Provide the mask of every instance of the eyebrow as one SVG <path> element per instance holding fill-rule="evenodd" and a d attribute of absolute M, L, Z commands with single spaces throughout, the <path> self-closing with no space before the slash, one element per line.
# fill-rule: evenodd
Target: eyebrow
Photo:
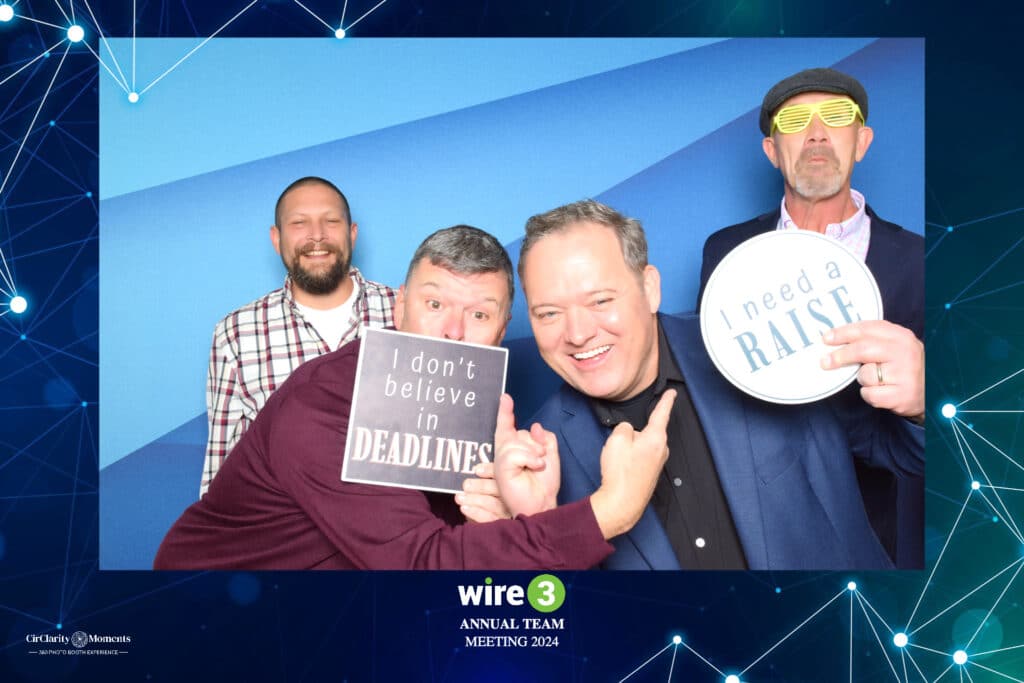
<path fill-rule="evenodd" d="M 311 209 L 297 209 L 282 212 L 282 216 L 286 218 L 297 216 L 322 215 L 336 214 L 344 216 L 344 212 L 339 211 L 336 207 L 323 210 Z"/>
<path fill-rule="evenodd" d="M 433 281 L 428 281 L 420 284 L 417 289 L 423 289 L 428 287 L 440 290 L 441 286 L 437 283 Z M 492 296 L 486 296 L 478 302 L 489 302 L 494 304 L 500 308 L 501 304 L 497 298 Z"/>
<path fill-rule="evenodd" d="M 604 294 L 618 294 L 619 290 L 609 287 L 587 291 L 581 295 L 585 298 L 590 298 L 597 295 Z M 543 302 L 539 302 L 529 307 L 531 311 L 537 308 L 549 306 L 552 307 L 561 307 L 559 304 Z"/>

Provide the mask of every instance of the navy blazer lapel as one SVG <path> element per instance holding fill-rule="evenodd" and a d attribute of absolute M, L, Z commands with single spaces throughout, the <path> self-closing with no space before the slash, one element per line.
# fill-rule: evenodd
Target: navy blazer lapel
<path fill-rule="evenodd" d="M 591 482 L 587 495 L 597 489 L 601 484 L 600 455 L 605 441 L 611 430 L 601 425 L 595 417 L 587 399 L 571 388 L 562 386 L 562 408 L 565 413 L 559 427 L 560 434 L 568 452 L 560 453 L 560 457 L 574 459 Z M 630 532 L 611 541 L 617 551 L 605 562 L 608 567 L 614 569 L 679 569 L 678 561 L 662 525 L 652 507 L 649 503 L 640 520 Z M 628 559 L 633 553 L 647 566 L 639 566 Z M 573 492 L 572 499 L 581 498 Z"/>
<path fill-rule="evenodd" d="M 569 452 L 559 454 L 562 458 L 573 457 L 589 480 L 588 492 L 594 492 L 601 484 L 600 453 L 607 432 L 595 419 L 587 402 L 579 393 L 564 385 L 561 389 L 562 409 L 564 414 L 558 427 Z M 574 499 L 581 497 L 573 495 Z"/>
<path fill-rule="evenodd" d="M 894 250 L 890 244 L 891 240 L 889 233 L 895 226 L 884 221 L 877 216 L 869 206 L 865 209 L 871 220 L 871 231 L 865 263 L 875 278 L 883 297 L 885 310 L 883 311 L 885 319 L 892 319 L 897 312 L 889 309 L 893 306 L 893 297 L 886 296 L 895 289 L 895 275 L 902 271 L 900 260 L 908 257 L 902 250 Z"/>
<path fill-rule="evenodd" d="M 759 500 L 758 480 L 754 465 L 751 436 L 755 431 L 749 423 L 740 392 L 732 387 L 717 371 L 708 357 L 700 335 L 696 316 L 691 319 L 692 324 L 686 324 L 682 319 L 661 315 L 660 319 L 676 361 L 683 375 L 695 409 L 699 418 L 741 541 L 748 564 L 751 568 L 767 566 L 767 547 Z"/>

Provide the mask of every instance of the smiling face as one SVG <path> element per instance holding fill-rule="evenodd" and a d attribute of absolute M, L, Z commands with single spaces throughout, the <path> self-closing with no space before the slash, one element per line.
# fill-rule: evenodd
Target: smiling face
<path fill-rule="evenodd" d="M 501 342 L 506 329 L 511 302 L 508 295 L 508 279 L 505 273 L 497 271 L 468 274 L 457 273 L 432 263 L 423 257 L 411 271 L 406 282 L 399 290 L 394 311 L 396 328 L 404 332 L 458 341 L 495 346 Z"/>
<path fill-rule="evenodd" d="M 271 240 L 293 281 L 300 303 L 302 293 L 319 296 L 340 292 L 346 298 L 351 289 L 351 281 L 348 275 L 352 249 L 358 229 L 354 222 L 350 224 L 347 208 L 341 198 L 331 187 L 318 183 L 311 183 L 292 188 L 281 200 L 276 225 L 271 228 Z"/>
<path fill-rule="evenodd" d="M 806 128 L 800 132 L 787 134 L 778 132 L 763 140 L 763 151 L 774 166 L 780 169 L 785 181 L 787 197 L 792 194 L 804 200 L 815 201 L 831 198 L 850 188 L 850 179 L 854 165 L 864 157 L 873 137 L 872 130 L 855 119 L 850 125 L 836 128 L 825 125 L 818 115 L 814 115 Z M 780 108 L 797 104 L 815 103 L 836 98 L 834 93 L 804 93 L 786 100 Z"/>
<path fill-rule="evenodd" d="M 639 274 L 626 264 L 618 238 L 612 228 L 593 222 L 579 222 L 539 239 L 524 257 L 522 277 L 532 327 L 539 351 L 547 364 L 569 384 L 587 396 L 616 401 L 632 398 L 655 381 L 658 366 L 656 313 L 660 302 L 660 276 L 654 266 L 646 265 Z"/>

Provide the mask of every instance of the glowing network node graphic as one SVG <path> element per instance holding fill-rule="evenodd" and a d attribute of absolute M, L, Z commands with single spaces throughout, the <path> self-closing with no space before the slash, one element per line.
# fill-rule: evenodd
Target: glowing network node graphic
<path fill-rule="evenodd" d="M 898 648 L 904 648 L 908 643 L 908 638 L 907 634 L 902 632 L 897 632 L 893 637 L 893 644 Z"/>
<path fill-rule="evenodd" d="M 673 637 L 672 642 L 677 645 L 682 643 L 682 637 L 677 635 Z"/>
<path fill-rule="evenodd" d="M 133 104 L 138 102 L 140 98 L 139 94 L 136 92 L 130 92 L 127 97 L 128 101 Z"/>
<path fill-rule="evenodd" d="M 339 27 L 339 28 L 335 30 L 334 34 L 337 39 L 344 39 L 346 36 L 346 32 L 344 29 Z"/>
<path fill-rule="evenodd" d="M 85 33 L 83 28 L 77 24 L 69 27 L 67 31 L 67 39 L 73 43 L 81 42 L 84 39 Z"/>
<path fill-rule="evenodd" d="M 953 660 L 955 664 L 963 666 L 968 661 L 968 657 L 967 653 L 963 650 L 956 650 L 953 655 Z"/>
<path fill-rule="evenodd" d="M 24 297 L 17 295 L 10 300 L 9 305 L 11 311 L 16 314 L 22 314 L 27 308 L 27 301 Z"/>
<path fill-rule="evenodd" d="M 8 4 L 0 5 L 0 22 L 9 22 L 14 16 L 14 10 L 12 6 Z"/>
<path fill-rule="evenodd" d="M 941 411 L 942 416 L 948 419 L 954 418 L 957 413 L 957 407 L 951 403 L 947 403 L 942 406 Z"/>
<path fill-rule="evenodd" d="M 735 675 L 728 675 L 725 679 L 725 683 L 741 683 L 739 676 Z"/>
<path fill-rule="evenodd" d="M 975 490 L 979 490 L 981 486 L 980 482 L 976 481 L 972 481 L 971 485 L 971 489 L 977 491 Z"/>
<path fill-rule="evenodd" d="M 847 585 L 847 589 L 850 591 L 856 591 L 857 587 L 857 586 L 856 582 L 850 581 Z"/>

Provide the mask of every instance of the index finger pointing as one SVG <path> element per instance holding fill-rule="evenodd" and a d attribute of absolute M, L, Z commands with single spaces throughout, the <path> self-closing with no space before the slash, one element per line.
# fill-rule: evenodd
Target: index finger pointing
<path fill-rule="evenodd" d="M 677 396 L 677 392 L 673 388 L 664 392 L 650 416 L 647 425 L 644 430 L 646 432 L 651 429 L 661 432 L 667 431 L 667 427 L 671 413 L 672 407 Z"/>
<path fill-rule="evenodd" d="M 501 395 L 495 433 L 496 441 L 515 438 L 516 432 L 512 398 L 507 393 Z"/>

